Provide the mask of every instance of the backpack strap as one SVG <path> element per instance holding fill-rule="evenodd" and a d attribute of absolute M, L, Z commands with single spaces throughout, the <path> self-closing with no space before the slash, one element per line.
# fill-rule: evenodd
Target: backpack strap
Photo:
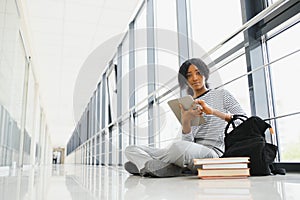
<path fill-rule="evenodd" d="M 230 125 L 234 128 L 236 128 L 236 126 L 234 122 L 234 121 L 239 120 L 241 120 L 243 122 L 247 120 L 248 118 L 248 117 L 244 115 L 240 115 L 236 114 L 237 115 L 233 115 L 231 119 L 227 124 L 224 132 L 226 134 L 228 134 L 228 130 L 230 126 Z"/>

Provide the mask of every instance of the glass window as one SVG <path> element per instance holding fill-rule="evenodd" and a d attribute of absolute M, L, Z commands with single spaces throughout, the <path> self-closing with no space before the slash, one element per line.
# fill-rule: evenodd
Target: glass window
<path fill-rule="evenodd" d="M 16 51 L 15 53 L 12 52 L 10 53 L 15 55 L 15 58 L 7 59 L 9 58 L 5 55 L 9 52 L 3 53 L 5 54 L 0 54 L 1 57 L 0 62 L 0 104 L 5 108 L 6 108 L 13 118 L 17 122 L 20 127 L 21 119 L 22 104 L 23 94 L 23 89 L 25 70 L 26 62 L 25 58 L 25 54 L 22 43 L 21 39 L 19 36 Z M 15 46 L 12 40 L 10 44 L 10 45 Z"/>
<path fill-rule="evenodd" d="M 100 135 L 97 135 L 96 138 L 96 164 L 100 164 L 100 144 L 101 146 L 100 139 Z"/>
<path fill-rule="evenodd" d="M 1 109 L 0 118 L 0 166 L 10 166 L 12 161 L 17 161 L 19 155 L 17 151 L 19 150 L 20 127 L 21 121 L 22 111 L 23 93 L 26 59 L 23 42 L 19 33 L 20 21 L 15 1 L 1 1 L 0 6 L 0 105 Z M 28 152 L 28 141 L 25 137 L 24 150 Z M 24 161 L 28 157 L 24 154 Z"/>
<path fill-rule="evenodd" d="M 164 88 L 164 90 L 170 90 L 177 85 L 178 85 L 177 77 L 179 68 L 178 57 L 178 53 L 157 49 L 156 53 L 157 57 L 156 76 L 156 87 L 158 91 L 158 96 L 164 93 L 162 88 Z"/>
<path fill-rule="evenodd" d="M 101 136 L 103 137 L 102 140 L 103 138 L 102 143 L 102 162 L 106 164 L 106 165 L 110 163 L 108 163 L 109 159 L 109 155 L 108 157 L 109 151 L 109 137 L 108 130 L 109 132 L 108 128 L 105 128 L 105 132 L 106 134 Z"/>
<path fill-rule="evenodd" d="M 132 135 L 130 131 L 129 130 L 129 121 L 130 120 L 126 119 L 123 118 L 121 126 L 121 133 L 120 133 L 122 136 L 122 144 L 123 148 L 124 148 L 129 145 L 132 144 L 134 143 L 132 142 L 130 142 L 130 137 L 132 137 Z"/>
<path fill-rule="evenodd" d="M 93 138 L 90 142 L 90 150 L 91 154 L 90 152 L 91 158 L 91 164 L 94 164 L 95 152 L 95 138 Z"/>
<path fill-rule="evenodd" d="M 147 31 L 146 14 L 146 10 L 144 5 L 143 7 L 135 20 L 134 26 L 135 26 L 134 38 L 135 54 L 135 65 L 136 67 L 143 66 L 147 65 Z"/>
<path fill-rule="evenodd" d="M 250 101 L 248 85 L 248 77 L 244 76 L 232 82 L 229 82 L 236 78 L 247 73 L 247 71 L 246 58 L 244 54 L 240 56 L 227 64 L 227 60 L 222 61 L 212 68 L 211 69 L 211 74 L 209 80 L 210 87 L 213 88 L 218 87 L 224 84 L 226 84 L 224 88 L 230 92 L 238 101 L 244 110 L 248 115 L 251 115 Z M 236 52 L 237 55 L 241 52 Z M 214 70 L 219 69 L 216 71 Z"/>
<path fill-rule="evenodd" d="M 96 100 L 97 94 L 96 96 L 96 91 L 95 91 L 92 98 L 92 130 L 91 128 L 92 132 L 92 135 L 95 135 L 97 133 L 96 126 L 96 115 L 97 107 Z"/>
<path fill-rule="evenodd" d="M 300 53 L 298 52 L 281 60 L 280 60 L 270 65 L 271 76 L 275 110 L 275 115 L 277 116 L 291 114 L 296 112 L 300 112 L 299 96 L 297 92 L 298 90 L 298 84 L 294 81 L 298 80 L 300 71 L 299 71 Z M 299 151 L 296 151 L 300 144 L 300 129 L 295 126 L 299 121 L 300 117 L 298 114 L 293 116 L 284 118 L 277 120 L 277 129 L 281 158 L 281 162 L 292 161 L 300 162 L 300 156 Z M 300 33 L 300 24 L 298 23 L 289 29 L 267 41 L 269 53 L 269 61 L 271 62 L 281 57 L 289 54 L 299 49 L 300 47 L 299 37 Z"/>
<path fill-rule="evenodd" d="M 112 121 L 113 123 L 117 118 L 117 101 L 116 84 L 116 75 L 114 65 L 110 66 L 113 68 L 110 72 L 108 76 L 108 88 L 110 96 L 109 97 L 109 102 L 111 107 L 111 111 Z"/>
<path fill-rule="evenodd" d="M 139 104 L 139 107 L 142 107 L 147 105 L 148 103 L 147 96 L 148 98 L 148 86 L 147 69 L 148 71 L 147 66 L 140 66 L 135 69 L 135 88 L 133 92 L 132 90 L 132 94 L 135 93 L 135 104 Z"/>
<path fill-rule="evenodd" d="M 157 65 L 156 68 L 156 82 L 157 88 L 161 87 L 173 88 L 177 83 L 177 72 L 179 68 L 178 57 L 178 43 L 177 22 L 176 5 L 176 1 L 172 0 L 166 0 L 164 1 L 155 1 L 155 38 L 156 60 Z M 168 12 L 166 15 L 166 8 L 168 8 Z"/>
<path fill-rule="evenodd" d="M 144 5 L 140 12 L 135 21 L 135 36 L 134 40 L 135 50 L 135 90 L 131 92 L 133 93 L 131 94 L 135 94 L 135 104 L 142 103 L 143 105 L 147 105 L 148 88 L 147 79 L 148 81 L 147 72 L 147 29 L 146 16 L 147 18 L 146 7 Z"/>
<path fill-rule="evenodd" d="M 127 34 L 122 44 L 122 55 L 119 56 L 122 56 L 122 114 L 128 112 L 129 106 L 129 53 L 128 55 L 129 47 L 129 39 Z"/>
<path fill-rule="evenodd" d="M 106 123 L 102 124 L 102 128 L 107 127 L 107 126 L 109 123 L 108 112 L 109 114 L 108 105 L 109 101 L 108 92 L 108 85 L 107 78 L 105 75 L 105 80 L 106 78 L 105 83 L 106 81 L 105 85 L 104 92 L 102 95 L 102 106 L 104 103 L 104 110 L 101 112 L 105 112 L 101 114 L 103 115 L 101 116 L 105 117 L 104 122 Z"/>
<path fill-rule="evenodd" d="M 236 31 L 242 26 L 242 22 L 241 9 L 240 1 L 222 1 L 214 0 L 208 1 L 190 0 L 190 22 L 191 36 L 193 40 L 193 44 L 192 48 L 194 49 L 193 55 L 198 56 L 201 52 L 199 53 L 195 47 L 195 45 L 203 48 L 205 52 L 209 51 L 228 37 Z M 230 41 L 230 45 L 227 45 L 222 48 L 223 51 L 228 50 L 243 40 L 243 34 L 239 34 L 239 35 Z M 209 55 L 213 58 L 217 58 L 217 55 Z M 216 53 L 220 54 L 220 49 Z"/>
<path fill-rule="evenodd" d="M 30 69 L 29 73 L 28 86 L 27 103 L 26 120 L 26 125 L 25 127 L 29 135 L 31 136 L 33 131 L 33 126 L 32 128 L 34 117 L 34 108 L 36 104 L 35 99 L 35 83 L 32 71 Z"/>
<path fill-rule="evenodd" d="M 117 152 L 118 152 L 117 139 L 118 139 L 117 136 L 118 135 L 116 126 L 113 126 L 112 131 L 112 145 L 111 143 L 112 149 L 111 148 L 112 152 L 111 150 L 112 159 L 112 163 L 110 164 L 117 165 L 117 155 L 118 157 Z"/>
<path fill-rule="evenodd" d="M 3 144 L 4 130 L 4 120 L 5 110 L 0 103 L 0 148 L 1 149 Z M 2 152 L 0 149 L 0 157 L 2 155 L 1 152 Z M 0 161 L 0 165 L 1 167 L 1 163 Z"/>
<path fill-rule="evenodd" d="M 136 137 L 136 144 L 139 145 L 148 145 L 148 129 L 149 125 L 148 114 L 148 109 L 146 108 L 144 109 L 139 109 L 137 115 L 135 119 L 136 121 L 134 129 L 135 129 Z"/>
<path fill-rule="evenodd" d="M 178 58 L 178 43 L 177 22 L 176 5 L 176 1 L 170 0 L 164 1 L 155 1 L 155 37 L 156 59 L 157 67 L 156 74 L 158 85 L 165 85 L 169 81 L 174 79 L 174 77 L 177 73 L 179 67 Z M 168 14 L 166 14 L 166 8 L 168 8 Z M 174 73 L 169 73 L 167 72 L 172 72 Z"/>
<path fill-rule="evenodd" d="M 154 2 L 155 22 L 155 27 L 159 29 L 167 29 L 173 31 L 177 31 L 177 22 L 176 17 L 177 19 L 176 12 L 176 1 L 172 0 L 166 0 L 162 1 L 158 0 L 155 0 Z M 167 8 L 167 12 L 166 14 L 166 10 Z"/>
<path fill-rule="evenodd" d="M 176 140 L 181 139 L 181 125 L 174 114 L 171 110 L 167 102 L 172 99 L 177 98 L 179 98 L 180 92 L 179 88 L 177 88 L 177 89 L 162 98 L 158 101 L 158 105 L 156 107 L 156 111 L 155 115 L 158 116 L 156 124 L 157 124 L 158 130 L 156 130 L 158 134 L 156 137 L 156 141 L 157 141 L 159 146 L 157 147 L 162 147 L 160 148 L 166 147 L 170 144 Z"/>
<path fill-rule="evenodd" d="M 97 112 L 96 121 L 96 128 L 97 134 L 101 129 L 101 108 L 102 110 L 101 105 L 102 105 L 101 102 L 102 97 L 101 92 L 102 92 L 101 89 L 102 88 L 101 84 L 102 86 L 101 82 L 100 82 L 97 87 L 96 98 L 97 104 L 96 108 L 97 110 L 96 114 Z"/>

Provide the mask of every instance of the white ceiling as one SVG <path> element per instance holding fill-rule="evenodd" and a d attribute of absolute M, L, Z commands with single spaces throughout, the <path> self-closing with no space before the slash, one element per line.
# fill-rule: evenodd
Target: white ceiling
<path fill-rule="evenodd" d="M 125 32 L 128 28 L 128 24 L 133 18 L 142 0 L 26 0 L 25 5 L 27 12 L 28 27 L 31 37 L 31 47 L 33 51 L 32 59 L 39 83 L 40 95 L 46 117 L 49 132 L 51 136 L 52 145 L 55 147 L 60 146 L 65 146 L 73 131 L 75 126 L 73 104 L 73 93 L 76 80 L 84 62 L 93 51 L 93 50 L 112 37 L 117 35 L 121 38 L 121 34 Z M 89 98 L 93 94 L 89 92 L 82 104 L 87 105 Z M 114 52 L 111 52 L 110 56 L 104 59 L 106 64 L 112 57 Z M 117 45 L 113 50 L 117 52 Z M 103 71 L 104 66 L 99 66 Z"/>

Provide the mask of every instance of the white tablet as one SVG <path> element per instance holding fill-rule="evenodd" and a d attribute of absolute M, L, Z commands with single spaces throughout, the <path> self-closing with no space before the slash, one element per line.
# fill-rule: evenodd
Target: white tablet
<path fill-rule="evenodd" d="M 181 124 L 181 110 L 179 106 L 181 104 L 185 110 L 188 110 L 192 105 L 194 101 L 193 97 L 190 95 L 182 97 L 181 98 L 175 99 L 168 101 L 168 105 L 170 106 L 171 110 L 172 110 L 179 121 Z M 191 122 L 191 126 L 198 126 L 201 124 L 205 123 L 205 120 L 203 116 L 199 116 L 201 117 L 197 117 Z"/>

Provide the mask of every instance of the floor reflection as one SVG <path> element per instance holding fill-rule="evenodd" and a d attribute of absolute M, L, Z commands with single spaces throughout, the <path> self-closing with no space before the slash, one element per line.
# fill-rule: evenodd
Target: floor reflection
<path fill-rule="evenodd" d="M 299 199 L 300 179 L 300 174 L 293 174 L 289 173 L 285 176 L 279 176 L 252 177 L 245 179 L 203 180 L 199 179 L 195 176 L 188 176 L 173 178 L 147 178 L 136 176 L 132 176 L 125 172 L 122 167 L 106 166 L 66 165 L 53 165 L 51 166 L 41 167 L 34 169 L 15 169 L 0 173 L 0 199 L 7 200 L 56 200 L 60 199 L 67 200 L 91 200 L 95 199 L 114 200 L 133 200 L 137 199 L 154 200 L 199 199 L 268 199 L 277 200 L 282 199 L 286 200 L 295 199 Z"/>

